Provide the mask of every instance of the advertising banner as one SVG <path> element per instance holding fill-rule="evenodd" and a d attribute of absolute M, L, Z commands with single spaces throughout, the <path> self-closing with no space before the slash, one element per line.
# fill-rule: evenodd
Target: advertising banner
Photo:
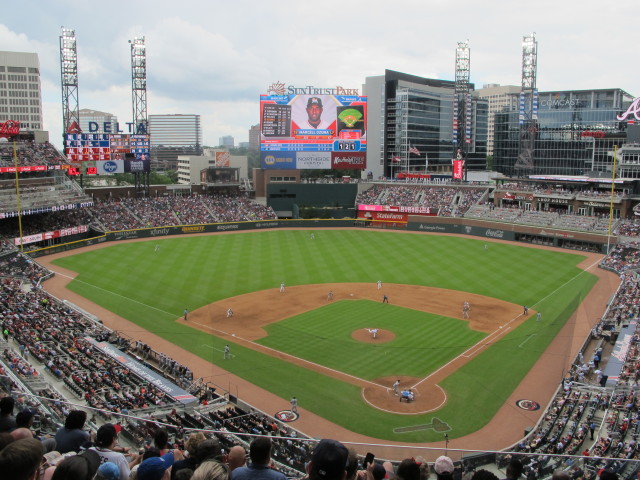
<path fill-rule="evenodd" d="M 363 219 L 373 221 L 379 221 L 399 223 L 407 223 L 408 219 L 408 214 L 402 213 L 381 212 L 377 211 L 358 211 L 358 219 Z"/>
<path fill-rule="evenodd" d="M 331 169 L 331 152 L 296 152 L 296 164 L 298 169 Z"/>
<path fill-rule="evenodd" d="M 347 153 L 337 152 L 333 152 L 331 162 L 332 164 L 331 169 L 343 169 L 347 170 L 354 169 L 366 169 L 366 152 L 357 152 Z"/>
<path fill-rule="evenodd" d="M 188 404 L 198 400 L 197 398 L 149 368 L 129 355 L 123 352 L 113 345 L 107 342 L 99 342 L 89 337 L 84 338 L 96 348 L 130 370 L 134 374 L 140 377 L 162 391 L 169 396 L 178 401 L 184 404 Z"/>
<path fill-rule="evenodd" d="M 261 152 L 261 168 L 266 169 L 296 169 L 296 152 L 287 152 L 283 151 L 281 152 Z"/>
<path fill-rule="evenodd" d="M 392 212 L 405 213 L 417 215 L 437 215 L 437 209 L 432 209 L 431 207 L 417 206 L 402 206 L 380 205 L 373 205 L 359 204 L 357 207 L 358 211 L 362 210 L 363 211 Z"/>
<path fill-rule="evenodd" d="M 111 174 L 118 173 L 124 173 L 124 160 L 110 160 L 108 161 L 95 161 L 98 176 L 99 175 Z"/>
<path fill-rule="evenodd" d="M 125 173 L 133 173 L 150 172 L 150 160 L 143 155 L 143 156 L 134 160 L 124 160 L 124 169 Z"/>
<path fill-rule="evenodd" d="M 218 167 L 230 167 L 230 152 L 215 152 L 215 166 Z"/>
<path fill-rule="evenodd" d="M 453 160 L 453 178 L 456 179 L 461 179 L 463 178 L 463 174 L 464 160 Z"/>
<path fill-rule="evenodd" d="M 24 245 L 37 242 L 44 240 L 48 240 L 87 232 L 89 228 L 85 225 L 52 231 L 22 237 L 22 244 Z M 13 239 L 15 245 L 18 246 L 20 245 L 20 237 Z"/>

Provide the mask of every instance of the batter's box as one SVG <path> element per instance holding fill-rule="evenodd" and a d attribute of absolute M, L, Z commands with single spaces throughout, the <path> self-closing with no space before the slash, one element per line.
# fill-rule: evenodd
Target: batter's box
<path fill-rule="evenodd" d="M 447 423 L 442 421 L 435 417 L 434 416 L 431 423 L 427 424 L 396 428 L 392 431 L 395 433 L 405 433 L 423 430 L 428 430 L 432 429 L 436 432 L 446 432 L 451 431 L 451 427 Z"/>

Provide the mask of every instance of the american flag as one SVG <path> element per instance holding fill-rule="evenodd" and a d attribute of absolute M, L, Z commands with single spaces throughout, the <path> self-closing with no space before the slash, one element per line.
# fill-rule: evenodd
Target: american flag
<path fill-rule="evenodd" d="M 397 156 L 393 156 L 391 160 L 393 160 L 391 161 L 397 163 L 401 162 L 401 158 L 400 157 L 396 155 Z"/>
<path fill-rule="evenodd" d="M 409 152 L 418 155 L 422 154 L 421 153 L 416 147 L 410 145 Z"/>

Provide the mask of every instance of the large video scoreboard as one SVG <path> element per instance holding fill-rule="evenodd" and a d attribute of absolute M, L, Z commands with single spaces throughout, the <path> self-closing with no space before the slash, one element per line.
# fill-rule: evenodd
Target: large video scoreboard
<path fill-rule="evenodd" d="M 72 174 L 86 174 L 90 175 L 131 172 L 150 172 L 150 146 L 149 135 L 107 134 L 89 133 L 66 134 L 66 146 L 65 153 L 73 168 L 68 171 Z"/>
<path fill-rule="evenodd" d="M 315 95 L 311 94 L 299 95 L 260 95 L 261 160 L 262 168 L 274 169 L 366 169 L 366 118 L 367 98 L 355 95 Z"/>

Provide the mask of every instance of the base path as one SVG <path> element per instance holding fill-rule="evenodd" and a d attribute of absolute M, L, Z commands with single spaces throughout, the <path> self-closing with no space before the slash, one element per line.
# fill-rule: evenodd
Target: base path
<path fill-rule="evenodd" d="M 287 287 L 284 294 L 279 292 L 279 285 L 270 290 L 247 295 L 287 296 L 287 302 L 280 302 L 276 312 L 264 298 L 260 307 L 262 321 L 251 320 L 241 296 L 215 303 L 189 314 L 189 323 L 220 336 L 228 335 L 228 341 L 249 342 L 264 336 L 263 325 L 291 315 L 280 307 L 286 303 L 294 310 L 305 311 L 336 300 L 368 298 L 379 302 L 386 293 L 390 303 L 462 319 L 462 303 L 467 300 L 471 305 L 470 320 L 472 328 L 491 333 L 500 325 L 522 314 L 523 307 L 461 292 L 449 292 L 452 297 L 441 298 L 442 289 L 430 289 L 439 293 L 428 298 L 416 293 L 425 287 L 384 284 L 381 290 L 373 282 L 369 284 L 329 284 L 300 287 L 306 289 L 303 301 L 294 292 L 294 287 Z M 598 282 L 552 343 L 490 422 L 477 432 L 449 441 L 449 449 L 501 450 L 515 444 L 521 439 L 526 428 L 534 426 L 554 394 L 562 377 L 592 328 L 604 313 L 607 303 L 619 285 L 619 276 L 595 267 L 603 255 L 580 253 L 587 257 L 579 266 L 598 277 Z M 135 340 L 140 340 L 191 368 L 195 377 L 212 378 L 214 383 L 224 386 L 240 398 L 269 414 L 289 408 L 289 399 L 282 399 L 136 325 L 69 290 L 65 287 L 76 274 L 49 263 L 54 259 L 109 245 L 104 244 L 39 258 L 38 262 L 58 274 L 43 284 L 46 290 L 61 299 L 66 299 L 100 318 L 108 327 L 125 333 Z M 301 405 L 299 418 L 292 426 L 313 437 L 338 439 L 346 443 L 377 444 L 373 447 L 355 445 L 358 452 L 374 451 L 379 458 L 399 459 L 420 455 L 431 461 L 443 453 L 445 441 L 429 444 L 411 444 L 378 440 L 348 430 L 308 411 Z M 420 404 L 420 397 L 412 404 L 401 404 L 390 389 L 395 377 L 376 379 L 377 386 L 363 381 L 363 400 L 372 402 L 379 408 L 396 410 L 403 407 L 402 413 L 411 414 L 409 410 L 428 411 L 435 406 Z M 542 405 L 541 411 L 527 411 L 517 408 L 515 402 L 521 399 L 533 399 Z M 400 377 L 401 387 L 414 385 L 422 379 Z M 484 310 L 499 314 L 497 320 L 487 322 Z M 372 341 L 368 332 L 364 329 L 362 341 Z M 231 307 L 235 315 L 227 320 L 226 310 Z M 445 369 L 438 373 L 438 379 L 450 374 Z M 334 300 L 327 300 L 328 290 L 333 290 Z M 567 253 L 567 250 L 531 246 L 531 248 L 547 248 Z M 436 397 L 433 384 L 429 396 Z M 449 451 L 451 457 L 459 456 L 455 451 Z M 424 450 L 419 447 L 431 447 L 437 450 Z M 307 297 L 313 299 L 315 307 L 309 303 Z M 529 316 L 535 315 L 535 310 L 529 309 Z M 452 364 L 451 371 L 460 367 Z M 488 242 L 506 242 L 483 239 Z M 215 332 L 212 321 L 215 317 Z"/>
<path fill-rule="evenodd" d="M 386 283 L 379 290 L 376 283 L 350 283 L 292 286 L 281 292 L 279 287 L 232 297 L 205 306 L 190 313 L 186 322 L 180 317 L 175 320 L 184 324 L 224 338 L 228 342 L 239 343 L 245 346 L 336 378 L 363 388 L 363 399 L 372 406 L 388 412 L 407 414 L 427 413 L 439 409 L 446 401 L 445 391 L 438 386 L 439 382 L 483 351 L 486 340 L 495 341 L 535 313 L 534 309 L 524 318 L 522 307 L 493 298 L 462 292 L 430 287 Z M 480 345 L 472 348 L 446 366 L 425 379 L 408 377 L 400 377 L 400 389 L 412 388 L 416 399 L 411 403 L 401 402 L 391 387 L 397 378 L 382 378 L 369 382 L 262 346 L 253 342 L 267 335 L 263 326 L 316 309 L 336 301 L 367 300 L 381 302 L 384 296 L 394 305 L 463 320 L 463 303 L 467 302 L 472 306 L 468 321 L 471 328 L 489 334 Z M 391 331 L 381 331 L 379 338 L 374 338 L 367 328 L 351 333 L 355 339 L 369 343 L 384 343 L 396 335 Z M 225 316 L 229 307 L 235 312 L 232 317 Z M 333 294 L 332 299 L 327 295 L 330 290 Z"/>

